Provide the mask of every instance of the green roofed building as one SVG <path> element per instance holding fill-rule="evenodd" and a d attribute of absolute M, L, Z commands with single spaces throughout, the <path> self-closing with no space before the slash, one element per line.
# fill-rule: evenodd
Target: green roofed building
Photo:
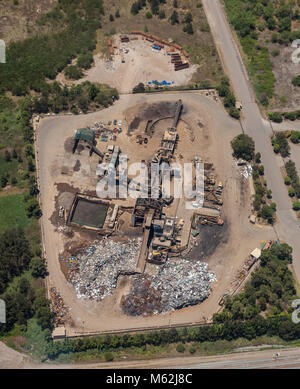
<path fill-rule="evenodd" d="M 79 128 L 81 129 L 77 129 L 75 133 L 75 140 L 83 140 L 94 145 L 95 141 L 95 132 L 92 130 L 88 128 Z"/>
<path fill-rule="evenodd" d="M 83 141 L 89 144 L 87 145 L 90 150 L 90 154 L 91 156 L 92 152 L 96 152 L 99 156 L 103 157 L 103 154 L 101 153 L 94 147 L 96 143 L 95 138 L 95 132 L 92 130 L 88 128 L 80 128 L 75 131 L 73 151 L 74 154 L 78 145 L 79 141 Z"/>

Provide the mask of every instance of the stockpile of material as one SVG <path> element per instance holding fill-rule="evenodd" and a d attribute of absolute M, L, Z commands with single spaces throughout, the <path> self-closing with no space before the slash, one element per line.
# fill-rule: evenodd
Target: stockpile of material
<path fill-rule="evenodd" d="M 198 304 L 210 295 L 210 284 L 216 280 L 215 274 L 208 272 L 208 265 L 199 261 L 193 263 L 183 259 L 169 260 L 166 264 L 161 266 L 158 272 L 154 277 L 148 276 L 134 276 L 132 280 L 132 288 L 129 295 L 123 297 L 121 303 L 122 311 L 128 315 L 148 315 L 158 313 L 164 313 L 173 310 L 189 306 Z"/>
<path fill-rule="evenodd" d="M 78 297 L 81 298 L 88 298 L 101 300 L 105 297 L 112 294 L 117 284 L 118 277 L 121 275 L 130 275 L 135 273 L 136 264 L 141 245 L 141 239 L 129 240 L 125 243 L 114 242 L 113 240 L 104 238 L 92 246 L 81 255 L 79 267 L 77 271 L 71 271 L 70 280 L 74 286 Z"/>

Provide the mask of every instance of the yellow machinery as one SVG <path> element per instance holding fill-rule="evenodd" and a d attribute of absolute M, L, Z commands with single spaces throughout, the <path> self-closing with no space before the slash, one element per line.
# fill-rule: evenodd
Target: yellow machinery
<path fill-rule="evenodd" d="M 153 250 L 152 253 L 153 256 L 158 256 L 162 254 L 164 252 L 170 250 L 169 246 L 168 248 L 167 248 L 160 250 Z"/>

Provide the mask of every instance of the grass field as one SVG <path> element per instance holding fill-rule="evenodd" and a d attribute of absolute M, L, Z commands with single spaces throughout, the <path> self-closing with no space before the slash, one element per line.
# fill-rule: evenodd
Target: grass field
<path fill-rule="evenodd" d="M 2 232 L 9 228 L 17 227 L 21 227 L 25 229 L 29 224 L 29 220 L 26 214 L 24 204 L 24 194 L 16 194 L 12 195 L 0 197 L 0 231 Z"/>

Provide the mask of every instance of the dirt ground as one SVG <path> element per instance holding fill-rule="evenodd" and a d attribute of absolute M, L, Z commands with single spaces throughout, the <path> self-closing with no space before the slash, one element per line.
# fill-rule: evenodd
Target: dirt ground
<path fill-rule="evenodd" d="M 250 212 L 249 185 L 241 176 L 231 156 L 230 140 L 240 132 L 239 124 L 227 116 L 221 104 L 210 97 L 203 96 L 200 92 L 187 92 L 144 95 L 122 95 L 119 101 L 107 109 L 85 115 L 71 115 L 46 117 L 41 121 L 37 134 L 37 157 L 43 215 L 41 219 L 44 247 L 50 275 L 48 284 L 55 287 L 70 310 L 74 324 L 74 328 L 68 328 L 68 334 L 75 333 L 148 327 L 210 320 L 212 316 L 219 308 L 218 302 L 223 294 L 227 291 L 235 275 L 248 255 L 261 241 L 274 238 L 273 230 L 269 227 L 260 227 L 251 225 L 248 220 Z M 144 130 L 145 116 L 141 116 L 136 122 L 130 136 L 127 135 L 128 126 L 137 116 L 137 112 L 145 112 L 147 105 L 174 103 L 181 97 L 184 107 L 181 120 L 178 127 L 179 141 L 176 153 L 183 155 L 184 160 L 192 159 L 195 153 L 204 161 L 213 163 L 217 178 L 223 180 L 224 190 L 223 217 L 226 221 L 226 227 L 223 231 L 222 236 L 209 244 L 206 240 L 208 235 L 205 230 L 203 237 L 205 241 L 199 249 L 198 256 L 203 251 L 210 270 L 216 274 L 218 281 L 212 284 L 212 294 L 202 304 L 184 309 L 150 317 L 128 317 L 121 313 L 119 306 L 121 298 L 128 290 L 128 283 L 121 281 L 118 285 L 114 295 L 106 297 L 101 303 L 78 300 L 72 285 L 68 283 L 60 267 L 58 256 L 65 250 L 66 236 L 51 219 L 57 206 L 55 202 L 56 196 L 62 196 L 62 190 L 58 191 L 58 185 L 74 187 L 83 192 L 94 191 L 97 180 L 94 173 L 98 162 L 96 155 L 89 157 L 88 150 L 84 149 L 72 155 L 65 146 L 65 141 L 73 135 L 75 129 L 89 125 L 101 120 L 122 120 L 123 131 L 118 135 L 116 143 L 121 145 L 121 150 L 136 160 L 145 159 L 150 150 L 159 142 L 159 137 L 154 135 L 149 141 L 148 145 L 139 146 L 136 142 L 135 135 Z M 125 213 L 122 225 L 122 237 L 126 237 L 127 224 L 130 220 L 130 215 Z M 76 231 L 71 241 L 83 241 L 85 232 Z M 184 207 L 178 207 L 178 217 L 186 217 Z M 108 143 L 98 142 L 97 146 L 102 152 Z M 214 245 L 216 249 L 209 251 L 209 247 Z M 68 202 L 70 195 L 65 195 Z M 193 256 L 197 256 L 195 249 Z M 80 168 L 73 169 L 75 165 Z"/>
<path fill-rule="evenodd" d="M 291 47 L 291 43 L 289 46 L 280 46 L 280 52 L 279 56 L 275 57 L 271 57 L 272 62 L 273 66 L 273 70 L 276 80 L 275 89 L 276 99 L 275 97 L 274 108 L 277 109 L 286 109 L 287 111 L 291 111 L 299 109 L 300 101 L 300 87 L 294 86 L 292 85 L 291 80 L 295 77 L 299 75 L 300 71 L 300 63 L 296 64 L 292 62 L 291 56 L 295 48 Z M 285 100 L 282 100 L 279 98 L 284 96 Z M 272 45 L 274 46 L 274 48 L 279 46 Z"/>
<path fill-rule="evenodd" d="M 171 57 L 167 55 L 167 46 L 160 51 L 153 49 L 152 44 L 141 37 L 136 40 L 121 44 L 119 36 L 113 36 L 113 45 L 119 47 L 115 51 L 111 61 L 100 53 L 94 56 L 94 66 L 84 73 L 86 75 L 75 83 L 80 83 L 87 80 L 91 82 L 96 82 L 109 85 L 118 89 L 119 93 L 130 93 L 135 86 L 141 82 L 146 85 L 153 80 L 161 81 L 174 82 L 173 86 L 185 85 L 189 83 L 197 70 L 198 65 L 191 65 L 188 69 L 184 69 L 180 71 L 175 71 L 174 66 L 171 62 Z M 71 84 L 73 83 L 65 79 L 63 72 L 57 76 L 57 80 Z M 120 48 L 129 50 L 129 53 L 119 52 Z M 124 57 L 125 63 L 121 62 Z M 181 61 L 185 62 L 184 57 Z"/>

